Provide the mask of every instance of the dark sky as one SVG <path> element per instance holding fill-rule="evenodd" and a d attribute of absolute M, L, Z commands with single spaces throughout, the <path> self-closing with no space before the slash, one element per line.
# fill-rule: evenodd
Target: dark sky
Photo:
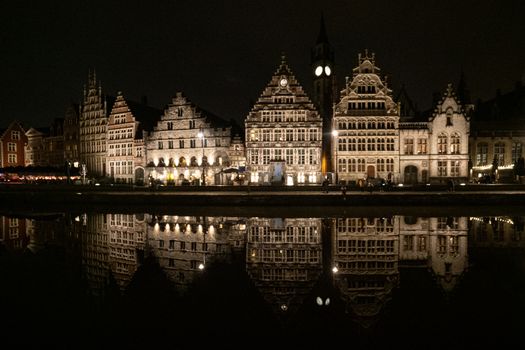
<path fill-rule="evenodd" d="M 357 54 L 367 48 L 376 54 L 376 64 L 388 75 L 395 94 L 403 83 L 420 109 L 431 108 L 432 92 L 444 90 L 448 81 L 456 84 L 463 68 L 473 100 L 493 98 L 498 87 L 503 92 L 510 91 L 525 74 L 525 6 L 521 0 L 461 1 L 400 1 L 386 0 L 364 1 L 256 0 L 216 1 L 207 0 L 169 1 L 61 1 L 3 1 L 0 7 L 0 60 L 2 72 L 0 102 L 0 128 L 15 118 L 33 126 L 47 126 L 54 117 L 62 117 L 69 101 L 79 102 L 89 69 L 95 68 L 105 93 L 114 95 L 120 89 L 128 99 L 138 100 L 145 94 L 151 105 L 164 109 L 178 90 L 182 91 L 196 104 L 226 119 L 233 118 L 242 121 L 279 64 L 281 52 L 285 52 L 292 70 L 307 91 L 311 91 L 310 51 L 318 35 L 321 12 L 324 13 L 328 37 L 335 50 L 337 75 L 341 86 L 357 62 Z"/>

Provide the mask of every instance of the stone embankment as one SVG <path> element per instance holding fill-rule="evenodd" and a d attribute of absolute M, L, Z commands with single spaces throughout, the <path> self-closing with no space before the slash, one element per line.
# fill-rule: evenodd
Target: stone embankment
<path fill-rule="evenodd" d="M 433 208 L 440 210 L 454 208 L 472 209 L 495 208 L 504 213 L 525 212 L 525 185 L 499 185 L 485 186 L 475 185 L 459 186 L 453 191 L 448 191 L 445 187 L 429 186 L 394 188 L 388 191 L 363 192 L 356 188 L 347 190 L 345 195 L 338 187 L 332 186 L 326 191 L 321 187 L 256 187 L 252 186 L 218 187 L 162 187 L 154 189 L 150 188 L 125 186 L 82 186 L 50 185 L 1 185 L 0 190 L 1 206 L 3 213 L 7 210 L 61 210 L 100 211 L 123 210 L 128 211 L 185 210 L 189 208 L 206 212 L 206 208 L 220 208 L 221 212 L 235 214 L 253 207 L 260 211 L 277 213 L 287 210 L 306 209 L 323 213 L 338 211 L 367 213 L 380 208 L 387 208 L 391 211 L 401 207 L 419 211 L 423 208 Z"/>

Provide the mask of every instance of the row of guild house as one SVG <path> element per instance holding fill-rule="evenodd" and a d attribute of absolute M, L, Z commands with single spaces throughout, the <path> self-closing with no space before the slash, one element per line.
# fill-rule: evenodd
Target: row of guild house
<path fill-rule="evenodd" d="M 459 182 L 468 181 L 496 170 L 511 169 L 522 156 L 522 144 L 525 140 L 523 124 L 525 94 L 522 85 L 512 95 L 514 99 L 499 98 L 478 105 L 480 110 L 471 103 L 463 79 L 455 90 L 451 83 L 443 87 L 430 110 L 422 113 L 417 111 L 403 88 L 395 97 L 387 79 L 376 63 L 376 55 L 367 51 L 358 55 L 357 66 L 347 75 L 342 89 L 338 89 L 333 49 L 328 42 L 323 20 L 319 35 L 312 52 L 311 62 L 312 92 L 310 97 L 293 72 L 284 55 L 259 97 L 245 117 L 242 127 L 232 120 L 223 119 L 197 106 L 181 92 L 176 92 L 170 103 L 162 110 L 149 106 L 144 98 L 140 103 L 127 99 L 120 91 L 116 96 L 105 96 L 94 72 L 90 72 L 81 104 L 68 107 L 64 118 L 55 121 L 52 131 L 33 128 L 25 129 L 16 122 L 0 134 L 2 167 L 17 165 L 49 165 L 73 167 L 85 166 L 88 178 L 104 178 L 115 183 L 180 185 L 195 184 L 205 185 L 264 184 L 300 185 L 321 184 L 325 179 L 339 183 L 359 183 L 371 178 L 407 184 L 444 182 L 452 178 Z M 504 120 L 502 114 L 509 114 L 516 120 L 512 129 L 494 130 L 495 120 Z M 505 103 L 518 107 L 505 109 Z"/>

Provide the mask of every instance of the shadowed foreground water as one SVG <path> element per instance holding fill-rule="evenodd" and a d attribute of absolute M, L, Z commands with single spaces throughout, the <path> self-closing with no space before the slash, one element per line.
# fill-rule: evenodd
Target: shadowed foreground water
<path fill-rule="evenodd" d="M 0 264 L 3 342 L 10 345 L 64 348 L 94 347 L 115 344 L 116 348 L 149 348 L 153 345 L 166 345 L 171 348 L 199 348 L 205 345 L 232 348 L 314 345 L 323 346 L 338 342 L 352 348 L 381 348 L 397 346 L 429 348 L 453 348 L 492 343 L 501 346 L 520 343 L 525 313 L 525 215 L 501 216 L 465 216 L 452 212 L 444 216 L 415 215 L 380 215 L 375 211 L 373 216 L 289 217 L 267 217 L 262 213 L 249 216 L 191 216 L 172 213 L 127 213 L 117 208 L 113 213 L 91 213 L 73 212 L 14 214 L 0 216 L 1 227 Z"/>

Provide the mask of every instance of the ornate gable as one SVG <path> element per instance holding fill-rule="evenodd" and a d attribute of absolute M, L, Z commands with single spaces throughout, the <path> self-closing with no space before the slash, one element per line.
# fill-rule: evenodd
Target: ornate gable
<path fill-rule="evenodd" d="M 270 81 L 260 96 L 252 111 L 256 111 L 261 109 L 265 109 L 269 105 L 275 105 L 272 107 L 281 108 L 297 108 L 300 104 L 300 108 L 315 110 L 315 108 L 312 102 L 305 92 L 288 65 L 284 54 L 281 58 L 281 63 L 273 75 Z"/>

